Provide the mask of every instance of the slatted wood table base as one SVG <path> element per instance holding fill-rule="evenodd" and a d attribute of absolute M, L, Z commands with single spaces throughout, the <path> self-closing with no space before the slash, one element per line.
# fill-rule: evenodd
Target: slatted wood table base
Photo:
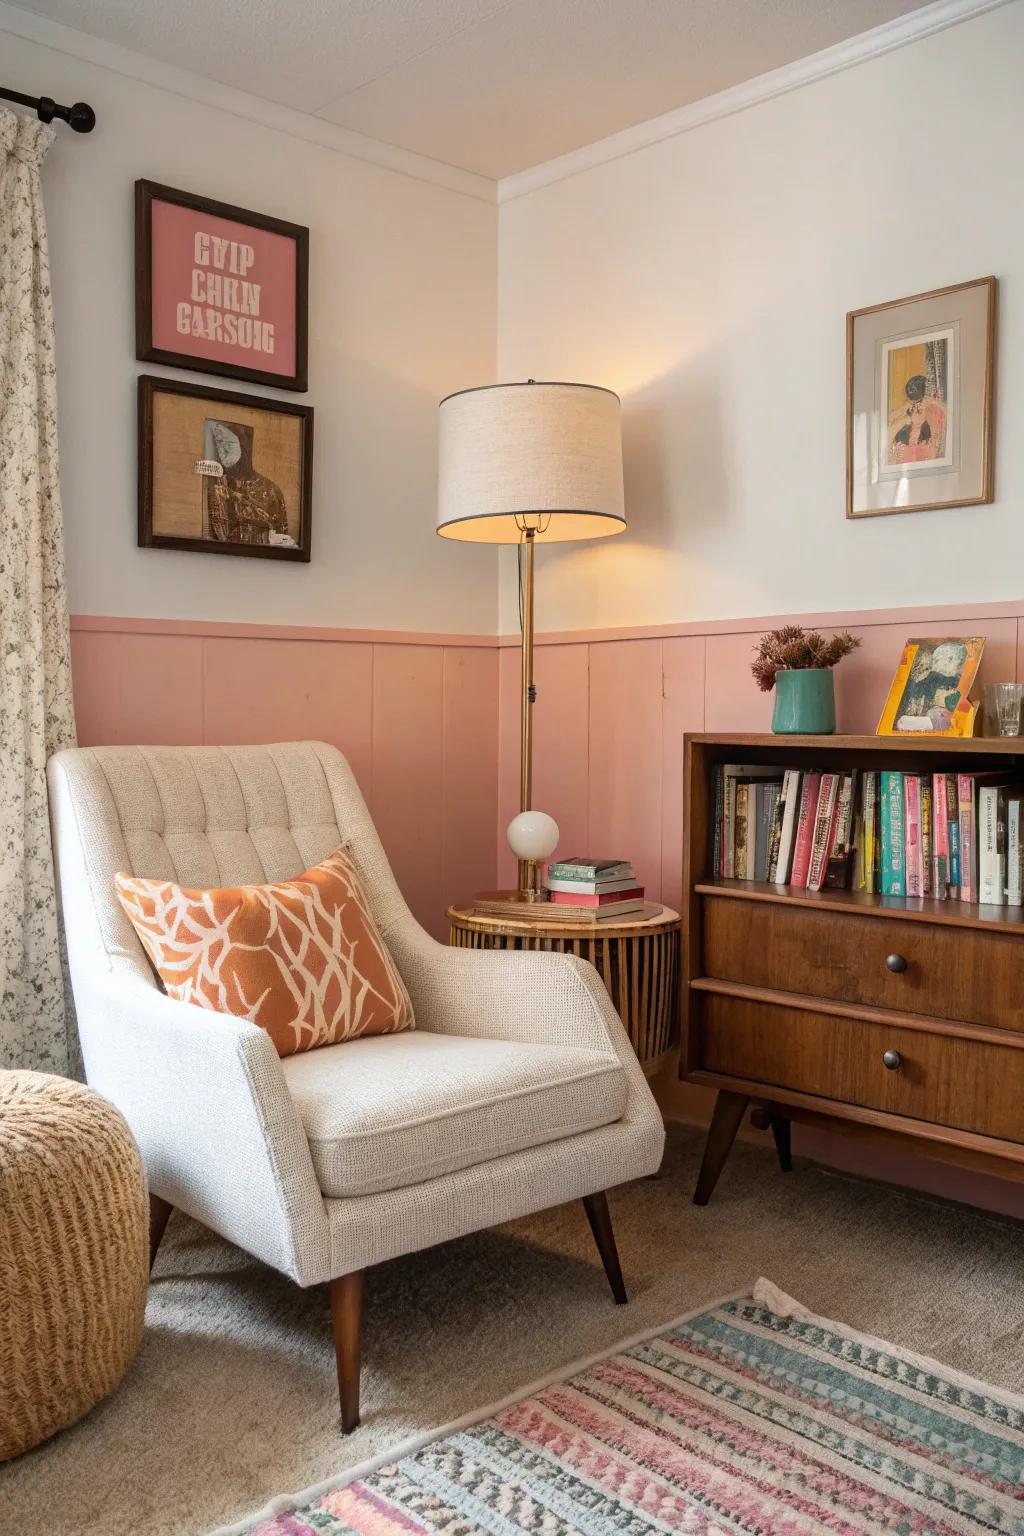
<path fill-rule="evenodd" d="M 604 982 L 647 1076 L 655 1076 L 676 1043 L 678 1019 L 677 993 L 678 979 L 679 915 L 670 909 L 649 904 L 633 921 L 553 925 L 475 914 L 470 907 L 452 906 L 448 911 L 451 945 L 473 949 L 536 950 L 573 954 L 593 964 Z"/>

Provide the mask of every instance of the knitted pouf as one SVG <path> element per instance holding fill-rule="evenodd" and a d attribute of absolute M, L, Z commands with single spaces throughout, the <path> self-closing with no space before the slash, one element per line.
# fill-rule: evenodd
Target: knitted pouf
<path fill-rule="evenodd" d="M 78 1419 L 118 1384 L 136 1352 L 141 1337 L 148 1282 L 147 1190 L 140 1155 L 119 1111 L 79 1083 L 33 1071 L 0 1072 L 0 1461 L 13 1457 Z"/>

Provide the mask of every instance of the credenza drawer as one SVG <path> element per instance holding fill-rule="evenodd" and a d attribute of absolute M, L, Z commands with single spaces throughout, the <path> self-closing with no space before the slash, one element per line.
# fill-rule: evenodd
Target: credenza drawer
<path fill-rule="evenodd" d="M 704 993 L 699 1000 L 696 1070 L 737 1078 L 1013 1141 L 1024 1141 L 1024 1045 L 932 1032 L 737 997 Z"/>
<path fill-rule="evenodd" d="M 984 932 L 977 927 L 953 926 L 920 920 L 803 908 L 791 902 L 754 901 L 707 894 L 703 898 L 703 973 L 707 976 L 765 988 L 991 1026 L 1024 1031 L 1024 939 L 1022 933 Z"/>

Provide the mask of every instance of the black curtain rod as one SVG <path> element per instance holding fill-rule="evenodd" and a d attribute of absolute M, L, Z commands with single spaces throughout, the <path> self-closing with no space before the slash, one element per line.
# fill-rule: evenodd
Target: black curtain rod
<path fill-rule="evenodd" d="M 82 102 L 77 102 L 69 107 L 58 104 L 52 98 L 46 97 L 35 98 L 0 86 L 0 98 L 28 107 L 36 111 L 39 119 L 45 123 L 51 122 L 55 117 L 68 123 L 75 132 L 82 133 L 90 133 L 96 124 L 96 115 L 92 107 Z"/>

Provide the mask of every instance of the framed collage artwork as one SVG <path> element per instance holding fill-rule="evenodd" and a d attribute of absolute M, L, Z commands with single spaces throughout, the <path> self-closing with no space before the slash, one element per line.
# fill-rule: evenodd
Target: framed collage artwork
<path fill-rule="evenodd" d="M 996 278 L 985 278 L 854 311 L 847 315 L 847 407 L 846 440 L 847 518 L 857 518 L 985 503 L 993 500 L 993 457 Z"/>
<path fill-rule="evenodd" d="M 313 407 L 144 374 L 138 381 L 139 467 L 138 541 L 141 546 L 305 562 L 310 561 Z"/>

